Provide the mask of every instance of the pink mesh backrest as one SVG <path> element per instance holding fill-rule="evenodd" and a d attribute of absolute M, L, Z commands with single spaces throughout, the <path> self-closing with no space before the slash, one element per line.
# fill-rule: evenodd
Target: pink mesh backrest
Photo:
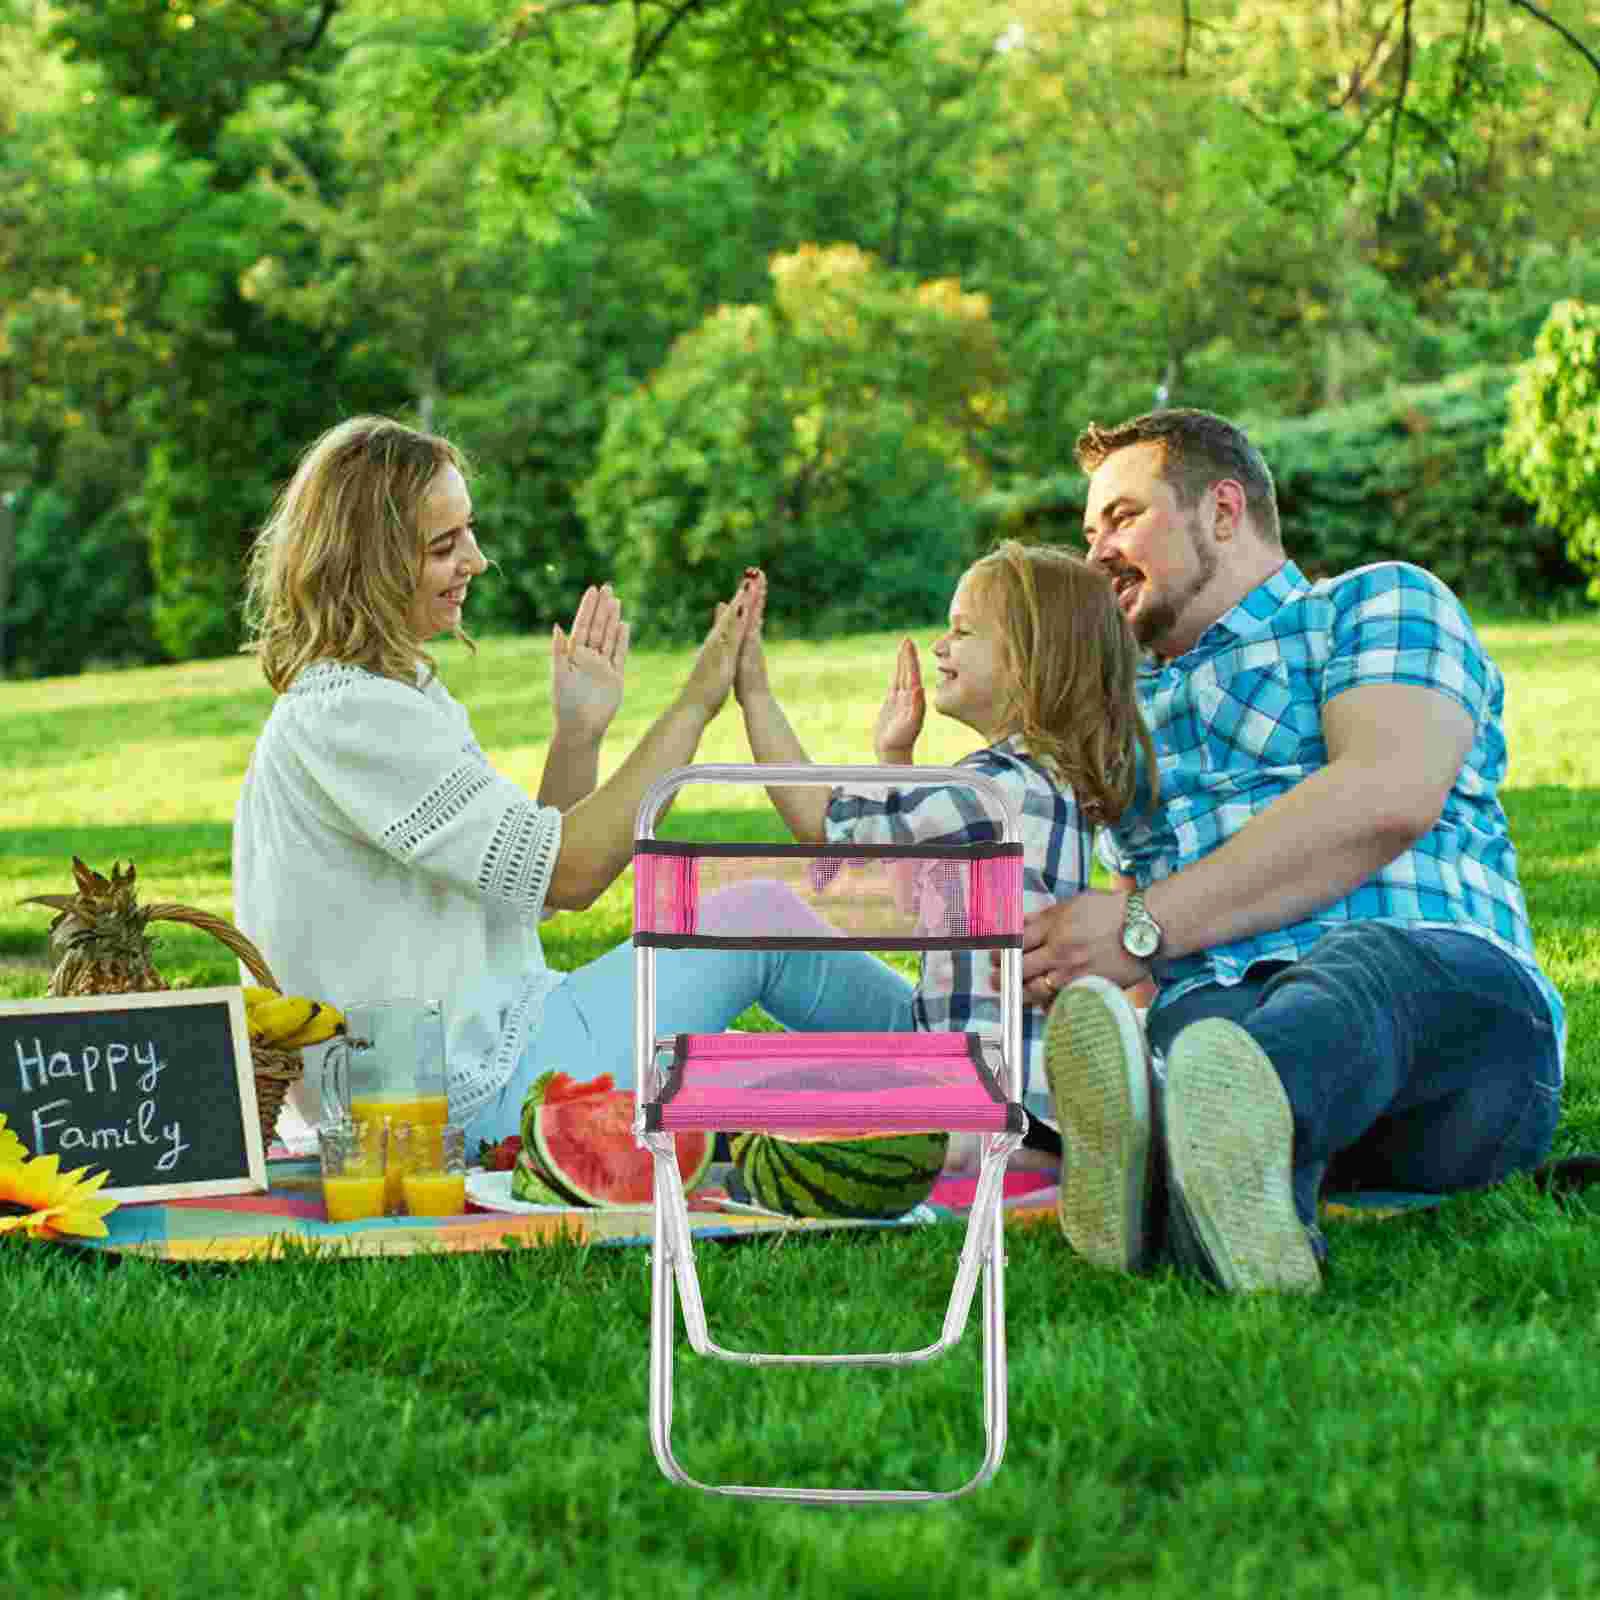
<path fill-rule="evenodd" d="M 718 845 L 640 840 L 635 853 L 635 940 L 642 945 L 717 944 L 834 944 L 877 949 L 988 948 L 1019 941 L 1022 917 L 1022 846 L 999 844 L 953 847 Z M 737 902 L 738 918 L 725 914 Z"/>

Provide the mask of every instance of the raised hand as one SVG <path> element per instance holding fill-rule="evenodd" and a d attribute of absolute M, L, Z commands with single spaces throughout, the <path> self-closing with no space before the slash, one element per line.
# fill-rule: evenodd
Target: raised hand
<path fill-rule="evenodd" d="M 622 702 L 630 631 L 621 614 L 621 604 L 608 583 L 600 588 L 591 585 L 584 593 L 573 622 L 570 637 L 557 625 L 553 628 L 551 694 L 556 730 L 599 742 Z"/>
<path fill-rule="evenodd" d="M 747 578 L 741 582 L 731 601 L 717 605 L 713 624 L 700 650 L 679 698 L 698 709 L 709 719 L 720 709 L 732 687 L 741 651 L 747 637 L 754 612 L 753 579 Z"/>
<path fill-rule="evenodd" d="M 911 638 L 904 638 L 899 648 L 890 687 L 878 715 L 874 730 L 874 744 L 877 760 L 884 764 L 909 764 L 925 718 L 925 698 L 917 650 Z"/>
<path fill-rule="evenodd" d="M 741 706 L 747 706 L 752 699 L 771 694 L 764 652 L 763 629 L 767 584 L 766 576 L 759 569 L 749 568 L 745 574 L 752 610 L 748 628 L 738 658 L 733 687 L 736 698 Z"/>

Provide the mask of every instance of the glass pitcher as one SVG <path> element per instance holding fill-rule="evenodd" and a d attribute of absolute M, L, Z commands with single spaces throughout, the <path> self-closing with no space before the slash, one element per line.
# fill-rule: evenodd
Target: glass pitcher
<path fill-rule="evenodd" d="M 324 1058 L 322 1083 L 324 1121 L 341 1117 L 362 1120 L 444 1124 L 448 1119 L 442 1003 L 438 1001 L 403 999 L 383 1002 L 360 1002 L 345 1008 L 346 1032 L 335 1038 Z"/>

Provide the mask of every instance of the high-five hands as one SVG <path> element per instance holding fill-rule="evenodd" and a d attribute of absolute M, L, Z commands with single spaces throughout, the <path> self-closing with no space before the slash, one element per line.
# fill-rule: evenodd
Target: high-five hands
<path fill-rule="evenodd" d="M 682 692 L 682 700 L 702 711 L 708 721 L 720 709 L 732 687 L 742 651 L 756 614 L 755 580 L 747 576 L 741 583 L 731 600 L 717 605 L 713 625 L 700 649 Z"/>
<path fill-rule="evenodd" d="M 767 578 L 759 568 L 746 568 L 744 587 L 750 596 L 752 615 L 739 657 L 734 682 L 734 693 L 740 706 L 748 706 L 752 700 L 770 694 L 763 640 L 764 613 L 767 594 Z"/>
<path fill-rule="evenodd" d="M 568 637 L 557 623 L 553 628 L 551 697 L 557 728 L 597 741 L 603 736 L 622 701 L 630 630 L 621 615 L 621 605 L 608 582 L 600 588 L 590 585 L 582 597 Z"/>
<path fill-rule="evenodd" d="M 877 718 L 874 730 L 874 748 L 880 764 L 909 764 L 925 718 L 925 696 L 916 646 L 910 638 L 904 638 L 899 647 L 890 686 Z"/>

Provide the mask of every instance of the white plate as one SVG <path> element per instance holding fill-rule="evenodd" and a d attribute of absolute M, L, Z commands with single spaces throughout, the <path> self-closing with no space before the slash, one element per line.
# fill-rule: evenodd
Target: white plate
<path fill-rule="evenodd" d="M 469 1171 L 466 1182 L 466 1195 L 476 1205 L 489 1211 L 518 1214 L 564 1214 L 589 1211 L 594 1208 L 530 1203 L 515 1199 L 511 1192 L 512 1172 L 508 1170 L 490 1171 Z M 612 1210 L 649 1213 L 651 1206 L 608 1207 Z"/>

